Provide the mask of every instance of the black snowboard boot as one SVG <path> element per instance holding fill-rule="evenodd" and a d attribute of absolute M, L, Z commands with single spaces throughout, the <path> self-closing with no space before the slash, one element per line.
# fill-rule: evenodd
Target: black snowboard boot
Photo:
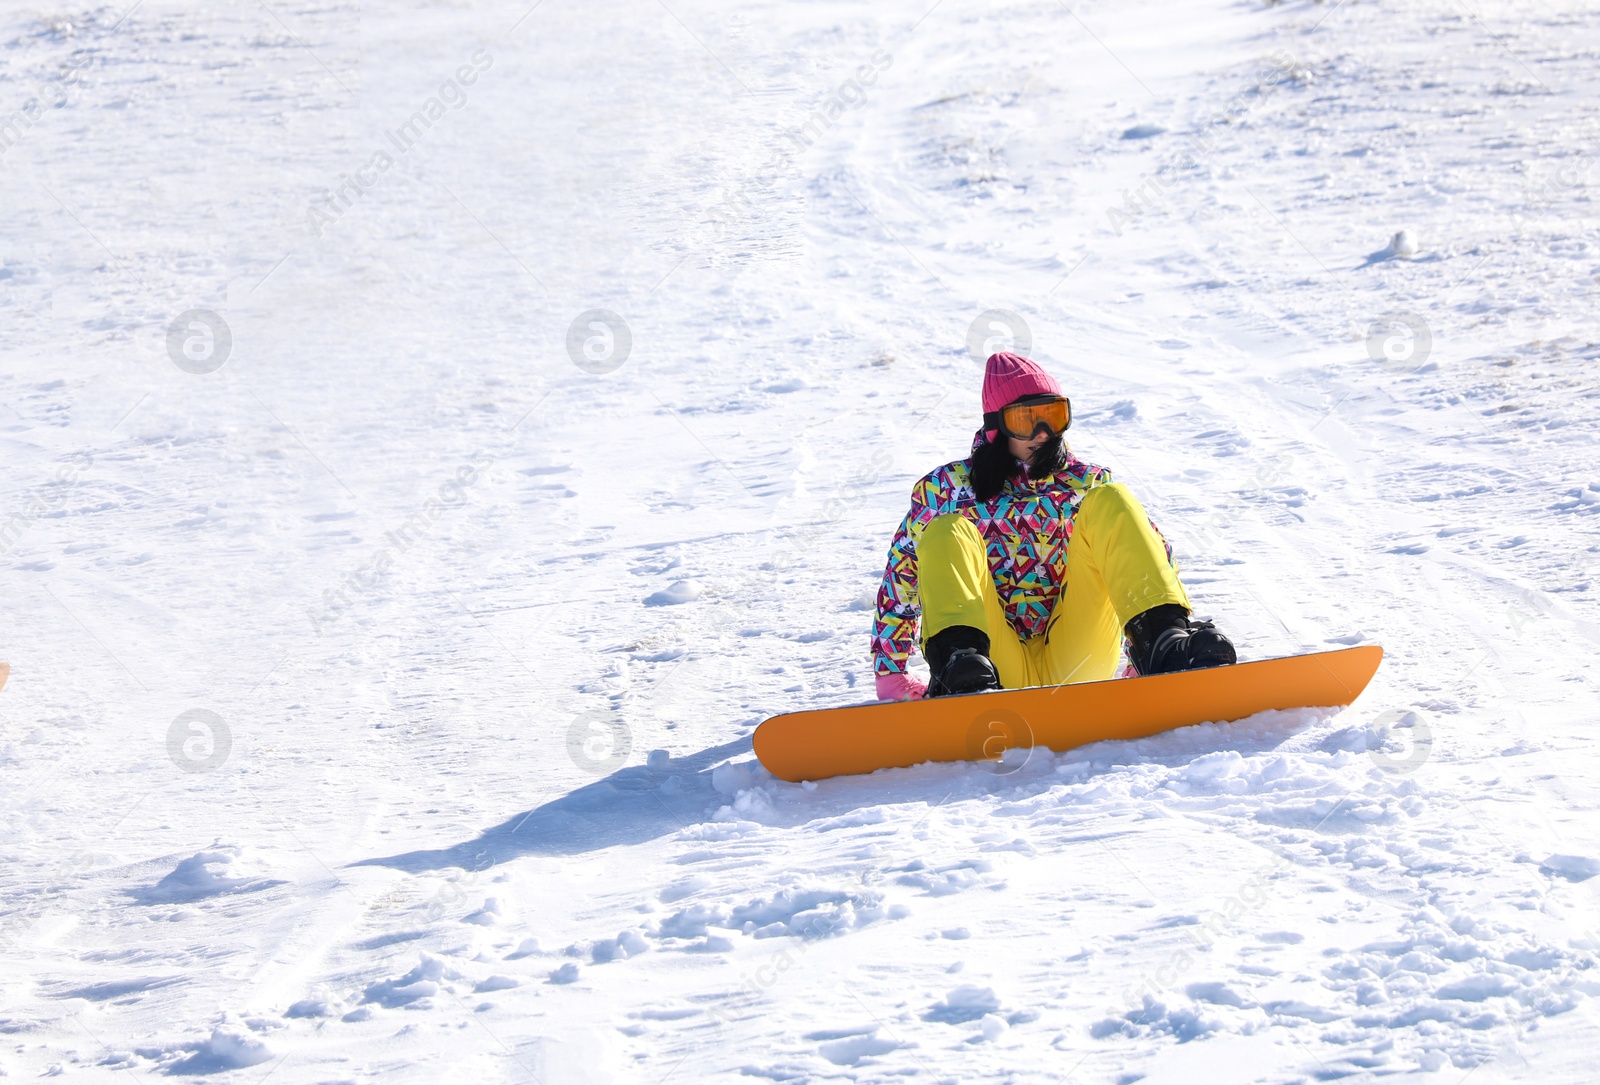
<path fill-rule="evenodd" d="M 1184 607 L 1174 604 L 1163 604 L 1137 615 L 1126 624 L 1131 661 L 1141 676 L 1147 676 L 1237 663 L 1236 652 L 1231 642 L 1208 621 L 1192 621 Z"/>
<path fill-rule="evenodd" d="M 1002 689 L 996 671 L 987 654 L 990 648 L 989 638 L 982 630 L 966 626 L 951 626 L 930 638 L 923 653 L 929 664 L 931 679 L 925 695 L 931 697 L 971 693 Z"/>

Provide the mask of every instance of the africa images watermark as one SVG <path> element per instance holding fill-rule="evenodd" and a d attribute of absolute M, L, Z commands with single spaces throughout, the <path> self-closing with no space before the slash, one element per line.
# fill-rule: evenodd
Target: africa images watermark
<path fill-rule="evenodd" d="M 1275 854 L 1271 860 L 1251 874 L 1234 894 L 1188 930 L 1187 935 L 1197 951 L 1210 949 L 1216 939 L 1234 934 L 1244 918 L 1264 904 L 1268 897 L 1269 882 L 1290 865 L 1289 859 Z M 1160 992 L 1174 987 L 1195 964 L 1195 955 L 1181 946 L 1161 965 L 1141 978 L 1141 983 L 1125 988 L 1123 995 L 1125 1002 L 1133 1008 L 1142 1007 L 1146 996 L 1158 997 Z"/>
<path fill-rule="evenodd" d="M 426 499 L 421 508 L 396 529 L 384 533 L 387 544 L 375 550 L 369 560 L 345 576 L 338 587 L 323 590 L 321 607 L 308 606 L 305 613 L 319 636 L 325 625 L 330 624 L 351 608 L 356 597 L 373 591 L 399 558 L 414 546 L 450 510 L 464 505 L 467 500 L 466 489 L 476 484 L 482 472 L 496 461 L 486 453 L 473 454 L 471 464 L 459 467 L 451 478 L 438 486 L 436 496 Z"/>
<path fill-rule="evenodd" d="M 1270 66 L 1260 71 L 1255 82 L 1234 96 L 1220 113 L 1201 126 L 1197 134 L 1189 138 L 1152 173 L 1146 175 L 1137 187 L 1123 191 L 1123 206 L 1107 208 L 1108 221 L 1118 237 L 1123 236 L 1126 224 L 1136 223 L 1143 215 L 1154 208 L 1158 199 L 1164 196 L 1167 188 L 1181 173 L 1196 166 L 1214 151 L 1217 142 L 1216 129 L 1233 123 L 1265 103 L 1284 79 L 1304 72 L 1291 53 L 1280 51 L 1269 55 Z"/>
<path fill-rule="evenodd" d="M 1004 351 L 1029 356 L 1032 347 L 1031 330 L 1026 320 L 1016 312 L 1004 309 L 988 309 L 974 319 L 969 326 L 967 336 L 967 350 L 970 357 L 981 367 L 992 354 Z"/>
<path fill-rule="evenodd" d="M 25 138 L 26 133 L 44 118 L 46 109 L 61 109 L 71 104 L 76 91 L 82 87 L 81 72 L 92 64 L 92 57 L 75 52 L 59 64 L 55 73 L 44 81 L 40 93 L 25 100 L 19 108 L 7 115 L 0 116 L 0 158 Z"/>
<path fill-rule="evenodd" d="M 470 55 L 471 64 L 463 64 L 440 86 L 436 95 L 430 97 L 398 128 L 386 132 L 389 147 L 381 146 L 372 153 L 368 162 L 350 174 L 341 174 L 342 182 L 336 189 L 325 190 L 319 200 L 311 203 L 308 209 L 308 221 L 313 234 L 319 238 L 366 192 L 377 186 L 382 179 L 397 163 L 396 155 L 404 156 L 451 110 L 463 109 L 468 100 L 467 88 L 474 86 L 493 65 L 493 58 L 487 49 L 478 49 Z"/>
<path fill-rule="evenodd" d="M 232 749 L 231 729 L 218 714 L 208 709 L 194 708 L 181 713 L 170 723 L 166 739 L 166 747 L 172 763 L 185 773 L 208 773 L 220 767 L 227 759 Z"/>
<path fill-rule="evenodd" d="M 873 451 L 866 464 L 850 477 L 842 481 L 832 497 L 824 503 L 821 518 L 777 540 L 767 564 L 773 574 L 783 575 L 815 554 L 815 545 L 829 529 L 843 519 L 851 509 L 858 508 L 862 499 L 894 464 L 893 453 L 881 448 Z"/>
<path fill-rule="evenodd" d="M 838 914 L 817 914 L 807 918 L 794 933 L 796 940 L 781 946 L 770 955 L 766 963 L 740 975 L 741 988 L 720 1001 L 706 1006 L 706 1014 L 720 1027 L 725 1024 L 737 1024 L 741 1013 L 756 1011 L 766 993 L 819 941 L 831 936 L 844 927 L 844 918 Z M 798 951 L 799 958 L 790 949 Z"/>
<path fill-rule="evenodd" d="M 1593 166 L 1593 160 L 1587 152 L 1580 151 L 1574 161 L 1564 162 L 1553 173 L 1541 176 L 1530 176 L 1527 181 L 1521 208 L 1512 214 L 1514 236 L 1522 236 L 1529 227 L 1543 219 L 1561 198 L 1587 187 L 1587 176 Z"/>
<path fill-rule="evenodd" d="M 58 467 L 51 479 L 29 496 L 21 508 L 0 526 L 0 557 L 9 554 L 38 520 L 58 512 L 71 489 L 93 465 L 93 458 L 88 452 L 80 452 L 70 457 L 68 462 Z"/>
<path fill-rule="evenodd" d="M 803 123 L 783 132 L 787 145 L 781 144 L 766 164 L 740 182 L 701 224 L 718 241 L 725 236 L 730 224 L 754 213 L 752 197 L 768 191 L 781 175 L 797 173 L 796 155 L 809 148 L 849 110 L 860 110 L 867 102 L 867 91 L 894 62 L 893 55 L 881 49 L 872 54 L 871 63 L 859 65 L 852 75 L 837 85 L 823 102 L 809 114 Z"/>

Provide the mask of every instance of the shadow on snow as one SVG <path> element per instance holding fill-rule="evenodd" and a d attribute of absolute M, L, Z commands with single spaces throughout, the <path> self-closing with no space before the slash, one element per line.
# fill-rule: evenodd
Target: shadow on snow
<path fill-rule="evenodd" d="M 775 826 L 794 826 L 838 817 L 866 807 L 923 802 L 935 807 L 952 798 L 964 799 L 1003 793 L 1010 799 L 1042 793 L 1063 782 L 1054 770 L 1058 757 L 1102 763 L 1076 779 L 1078 783 L 1144 762 L 1180 766 L 1206 755 L 1230 750 L 1248 756 L 1282 748 L 1286 742 L 1304 747 L 1301 752 L 1347 749 L 1365 727 L 1346 727 L 1295 742 L 1297 736 L 1325 721 L 1324 709 L 1264 713 L 1241 723 L 1190 727 L 1140 740 L 1099 742 L 1059 755 L 1032 757 L 1016 771 L 991 763 L 928 764 L 824 781 L 813 791 L 800 797 L 796 787 L 780 802 L 761 811 L 760 821 Z M 412 873 L 453 868 L 479 871 L 522 856 L 573 856 L 617 846 L 644 843 L 705 822 L 731 798 L 712 787 L 713 769 L 726 760 L 752 752 L 747 736 L 676 759 L 659 771 L 641 765 L 629 766 L 511 818 L 471 839 L 442 849 L 420 850 L 357 861 L 353 866 L 384 866 Z M 734 785 L 740 788 L 773 781 L 762 775 Z"/>
<path fill-rule="evenodd" d="M 437 850 L 422 850 L 358 861 L 353 866 L 381 865 L 414 873 L 455 867 L 478 871 L 526 855 L 566 856 L 582 854 L 614 846 L 637 844 L 665 836 L 706 820 L 705 799 L 716 794 L 711 785 L 712 768 L 728 758 L 752 752 L 750 739 L 745 737 L 674 760 L 666 770 L 657 772 L 644 766 L 628 766 L 484 831 L 475 839 Z M 664 792 L 661 786 L 673 776 L 681 782 L 676 792 Z"/>

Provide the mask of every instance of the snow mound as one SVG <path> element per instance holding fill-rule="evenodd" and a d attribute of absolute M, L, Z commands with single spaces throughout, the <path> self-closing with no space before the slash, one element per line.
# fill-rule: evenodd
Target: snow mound
<path fill-rule="evenodd" d="M 1203 1038 L 1224 1029 L 1226 1025 L 1218 1015 L 1195 1006 L 1170 1005 L 1146 994 L 1141 1006 L 1118 1017 L 1107 1018 L 1095 1023 L 1089 1030 L 1094 1039 L 1106 1039 L 1116 1036 L 1133 1038 L 1166 1034 L 1181 1043 Z"/>
<path fill-rule="evenodd" d="M 540 953 L 541 949 L 540 943 L 537 937 L 530 936 L 522 939 L 516 948 L 505 959 L 514 960 Z"/>
<path fill-rule="evenodd" d="M 485 899 L 484 903 L 481 908 L 463 918 L 463 922 L 481 926 L 493 926 L 501 923 L 501 907 L 497 898 L 491 897 Z"/>
<path fill-rule="evenodd" d="M 730 762 L 716 766 L 712 771 L 711 780 L 714 790 L 721 794 L 732 795 L 755 788 L 760 782 L 773 780 L 770 774 L 757 762 L 752 760 L 743 762 Z"/>
<path fill-rule="evenodd" d="M 210 1037 L 196 1049 L 192 1055 L 170 1067 L 170 1072 L 176 1074 L 207 1074 L 252 1067 L 272 1060 L 275 1056 L 265 1043 L 246 1032 L 226 1026 L 220 1026 L 214 1029 Z"/>
<path fill-rule="evenodd" d="M 882 895 L 874 891 L 854 892 L 833 889 L 811 888 L 783 890 L 767 898 L 762 898 L 737 906 L 696 904 L 676 912 L 660 923 L 659 936 L 663 938 L 691 939 L 706 936 L 711 927 L 739 930 L 758 939 L 791 936 L 809 940 L 842 934 L 874 922 L 886 915 Z"/>
<path fill-rule="evenodd" d="M 845 1037 L 820 1043 L 818 1050 L 822 1057 L 834 1065 L 855 1066 L 863 1058 L 892 1052 L 901 1046 L 899 1042 L 877 1036 L 875 1027 L 870 1033 Z"/>
<path fill-rule="evenodd" d="M 644 598 L 645 606 L 666 606 L 683 604 L 699 599 L 703 593 L 703 587 L 699 582 L 692 580 L 680 580 Z"/>
<path fill-rule="evenodd" d="M 603 940 L 594 944 L 590 950 L 592 962 L 599 964 L 633 957 L 648 951 L 649 945 L 638 930 L 629 929 L 620 932 L 615 938 Z"/>
<path fill-rule="evenodd" d="M 444 960 L 431 954 L 423 953 L 415 967 L 400 977 L 375 983 L 366 988 L 362 999 L 362 1003 L 373 1003 L 389 1008 L 401 1007 L 422 1009 L 431 1008 L 431 998 L 447 987 L 447 981 L 461 979 L 460 973 L 450 968 Z"/>
<path fill-rule="evenodd" d="M 1589 857 L 1564 854 L 1553 854 L 1544 860 L 1539 867 L 1542 872 L 1567 879 L 1574 882 L 1581 882 L 1600 874 L 1600 859 Z"/>
<path fill-rule="evenodd" d="M 995 1014 L 1001 1007 L 1001 1001 L 992 988 L 968 984 L 956 987 L 921 1016 L 924 1020 L 950 1024 L 957 1024 L 980 1020 L 989 1015 Z"/>
<path fill-rule="evenodd" d="M 284 883 L 264 877 L 264 872 L 247 858 L 243 849 L 235 845 L 219 844 L 184 859 L 169 873 L 154 885 L 135 890 L 133 895 L 138 903 L 150 905 L 159 904 L 189 903 L 221 895 L 256 891 Z"/>
<path fill-rule="evenodd" d="M 1393 235 L 1388 245 L 1367 255 L 1367 265 L 1380 263 L 1391 260 L 1417 260 L 1421 255 L 1419 243 L 1411 230 L 1401 229 Z"/>

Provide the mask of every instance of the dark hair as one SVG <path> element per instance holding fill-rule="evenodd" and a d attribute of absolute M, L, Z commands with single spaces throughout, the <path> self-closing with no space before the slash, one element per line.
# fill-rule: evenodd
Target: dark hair
<path fill-rule="evenodd" d="M 1018 460 L 1010 451 L 1009 442 L 1002 431 L 992 441 L 985 437 L 985 442 L 972 452 L 971 485 L 979 502 L 988 502 L 999 494 L 1005 482 L 1018 474 Z M 1029 474 L 1034 479 L 1046 478 L 1065 467 L 1071 457 L 1062 434 L 1056 434 L 1039 446 L 1028 462 Z"/>

